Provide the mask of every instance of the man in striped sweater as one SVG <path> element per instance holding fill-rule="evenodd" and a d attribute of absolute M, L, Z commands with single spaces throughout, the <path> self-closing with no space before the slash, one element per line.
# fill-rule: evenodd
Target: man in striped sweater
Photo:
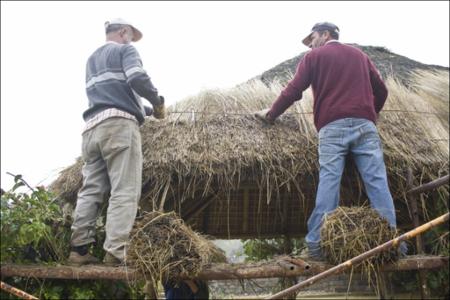
<path fill-rule="evenodd" d="M 337 208 L 339 204 L 339 196 L 341 178 L 344 168 L 346 155 L 351 153 L 364 183 L 371 206 L 395 228 L 396 218 L 393 200 L 389 190 L 381 142 L 375 125 L 378 115 L 387 99 L 388 91 L 378 71 L 368 56 L 357 48 L 339 42 L 339 28 L 331 23 L 325 22 L 316 24 L 309 35 L 302 42 L 313 50 L 306 53 L 298 65 L 295 75 L 273 104 L 270 109 L 257 113 L 256 116 L 271 123 L 296 101 L 300 100 L 304 91 L 311 85 L 314 98 L 313 108 L 314 122 L 319 135 L 319 183 L 316 198 L 316 205 L 308 221 L 308 233 L 305 238 L 309 250 L 305 254 L 311 258 L 321 260 L 320 237 L 320 229 L 324 215 Z M 406 244 L 402 244 L 402 252 L 406 252 Z"/>
<path fill-rule="evenodd" d="M 139 126 L 143 124 L 145 116 L 152 112 L 152 108 L 143 106 L 140 97 L 147 99 L 153 105 L 154 117 L 161 119 L 165 117 L 164 98 L 160 96 L 143 67 L 140 57 L 135 47 L 129 43 L 142 39 L 142 33 L 130 23 L 122 19 L 115 19 L 105 23 L 106 43 L 95 51 L 88 59 L 86 69 L 86 89 L 89 105 L 83 115 L 86 125 L 82 133 L 83 183 L 79 192 L 72 226 L 71 251 L 69 258 L 69 264 L 79 265 L 99 262 L 88 251 L 90 245 L 95 242 L 95 233 L 96 221 L 105 198 L 109 196 L 109 201 L 105 226 L 106 238 L 103 246 L 106 252 L 104 264 L 115 265 L 122 264 L 126 256 L 126 249 L 130 231 L 134 222 L 141 193 L 142 169 L 142 153 Z"/>

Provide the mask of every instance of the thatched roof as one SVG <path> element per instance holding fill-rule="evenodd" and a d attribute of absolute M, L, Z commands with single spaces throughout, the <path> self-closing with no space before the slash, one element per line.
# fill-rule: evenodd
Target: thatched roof
<path fill-rule="evenodd" d="M 409 85 L 411 82 L 411 70 L 436 71 L 448 71 L 448 67 L 444 67 L 435 65 L 430 65 L 424 64 L 394 53 L 383 47 L 367 46 L 363 46 L 355 44 L 349 44 L 362 50 L 370 57 L 384 78 L 391 76 L 396 78 L 405 85 Z M 285 83 L 295 72 L 297 65 L 306 52 L 299 54 L 299 55 L 285 61 L 255 77 L 255 79 L 259 79 L 266 83 L 270 83 L 275 79 Z"/>
<path fill-rule="evenodd" d="M 280 234 L 301 235 L 306 232 L 306 221 L 313 208 L 318 178 L 317 137 L 312 118 L 312 101 L 310 92 L 304 93 L 304 99 L 294 105 L 271 126 L 263 124 L 252 115 L 256 111 L 270 106 L 283 87 L 275 81 L 271 85 L 255 79 L 246 83 L 230 89 L 207 90 L 170 107 L 170 116 L 164 120 L 148 119 L 141 129 L 144 161 L 141 209 L 151 210 L 163 204 L 166 211 L 175 210 L 198 231 L 218 237 L 228 238 L 276 236 Z M 380 118 L 378 125 L 383 144 L 390 185 L 398 209 L 403 212 L 398 221 L 405 223 L 411 223 L 403 200 L 406 189 L 405 173 L 408 166 L 413 168 L 418 180 L 427 181 L 448 173 L 449 148 L 448 143 L 448 107 L 449 85 L 448 70 L 425 71 L 414 68 L 408 76 L 410 81 L 409 88 L 392 78 L 388 79 L 389 97 Z M 81 160 L 64 170 L 51 187 L 67 201 L 74 202 L 81 183 Z M 346 202 L 362 203 L 367 199 L 357 175 L 352 168 L 348 167 L 343 177 L 342 200 Z"/>

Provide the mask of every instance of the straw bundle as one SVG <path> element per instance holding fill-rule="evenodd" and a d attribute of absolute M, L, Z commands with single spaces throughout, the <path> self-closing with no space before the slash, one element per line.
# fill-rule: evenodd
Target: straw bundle
<path fill-rule="evenodd" d="M 397 231 L 391 228 L 387 220 L 381 217 L 376 210 L 366 206 L 359 206 L 355 207 L 339 207 L 331 213 L 325 216 L 323 224 L 321 228 L 321 246 L 325 256 L 330 263 L 337 265 L 374 248 L 396 237 Z M 398 259 L 398 251 L 394 249 L 390 251 L 384 251 L 364 263 L 367 265 L 373 263 L 379 265 L 386 263 L 392 262 Z"/>
<path fill-rule="evenodd" d="M 146 214 L 139 218 L 135 223 L 130 235 L 131 237 L 129 248 L 127 252 L 127 265 L 134 268 L 148 280 L 151 280 L 155 287 L 157 281 L 165 281 L 168 279 L 175 279 L 180 276 L 194 277 L 202 270 L 204 266 L 214 261 L 225 261 L 226 258 L 223 252 L 210 241 L 190 229 L 184 223 L 174 212 L 168 213 L 164 213 L 155 211 Z"/>

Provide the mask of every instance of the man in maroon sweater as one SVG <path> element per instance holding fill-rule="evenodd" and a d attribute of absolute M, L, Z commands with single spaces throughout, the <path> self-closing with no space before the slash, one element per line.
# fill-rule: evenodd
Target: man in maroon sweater
<path fill-rule="evenodd" d="M 301 58 L 294 77 L 272 105 L 271 109 L 260 112 L 255 115 L 271 123 L 296 101 L 302 99 L 302 93 L 311 85 L 314 98 L 313 110 L 315 127 L 319 133 L 319 152 L 320 176 L 316 199 L 316 205 L 308 221 L 308 233 L 305 238 L 310 258 L 321 259 L 320 238 L 320 227 L 324 216 L 337 208 L 339 201 L 340 182 L 344 167 L 346 154 L 351 153 L 363 180 L 371 204 L 395 229 L 396 219 L 393 201 L 388 185 L 381 142 L 375 124 L 378 116 L 387 98 L 387 89 L 378 71 L 367 55 L 357 48 L 340 43 L 338 26 L 326 22 L 316 24 L 309 35 L 303 40 L 304 44 L 313 49 Z"/>

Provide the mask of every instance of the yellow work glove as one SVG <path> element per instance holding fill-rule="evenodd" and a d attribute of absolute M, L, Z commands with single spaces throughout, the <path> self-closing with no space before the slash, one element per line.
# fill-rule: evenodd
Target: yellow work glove
<path fill-rule="evenodd" d="M 268 117 L 267 113 L 268 113 L 270 109 L 264 109 L 260 111 L 259 111 L 254 114 L 255 117 L 261 120 L 265 123 L 269 124 L 273 124 L 274 122 L 275 121 Z"/>

